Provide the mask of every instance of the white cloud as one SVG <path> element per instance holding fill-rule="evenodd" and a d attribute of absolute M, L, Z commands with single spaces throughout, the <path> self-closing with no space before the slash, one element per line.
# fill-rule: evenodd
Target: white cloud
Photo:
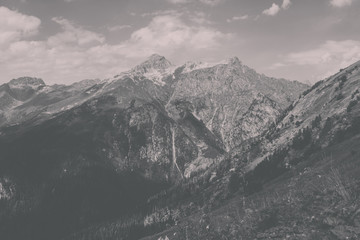
<path fill-rule="evenodd" d="M 201 11 L 181 10 L 175 10 L 171 9 L 173 10 L 161 10 L 152 12 L 142 13 L 141 16 L 145 18 L 146 17 L 151 17 L 164 16 L 168 15 L 169 16 L 173 16 L 178 18 L 181 17 L 189 20 L 193 22 L 194 23 L 201 25 L 208 24 L 213 24 L 213 22 L 209 20 L 208 15 L 205 13 Z"/>
<path fill-rule="evenodd" d="M 274 16 L 278 14 L 281 10 L 287 10 L 290 6 L 292 4 L 291 0 L 283 0 L 281 7 L 277 4 L 275 3 L 274 2 L 270 8 L 264 10 L 263 13 L 264 14 L 270 16 Z"/>
<path fill-rule="evenodd" d="M 130 25 L 115 25 L 117 26 L 113 26 L 107 27 L 107 30 L 111 32 L 115 32 L 120 31 L 124 29 L 132 28 L 132 26 Z"/>
<path fill-rule="evenodd" d="M 199 49 L 210 49 L 219 46 L 219 42 L 230 37 L 230 36 L 214 29 L 201 26 L 188 25 L 183 22 L 179 16 L 163 15 L 165 16 L 158 16 L 153 19 L 148 26 L 134 32 L 131 37 L 124 45 L 126 45 L 127 49 L 124 53 L 127 57 L 138 57 L 150 54 L 154 52 L 164 52 L 173 53 L 181 49 L 192 49 L 195 51 Z"/>
<path fill-rule="evenodd" d="M 278 69 L 284 67 L 285 67 L 289 65 L 281 62 L 277 62 L 279 63 L 275 63 L 273 64 L 269 67 L 266 69 L 273 70 Z"/>
<path fill-rule="evenodd" d="M 292 3 L 291 4 L 291 0 L 283 0 L 282 7 L 281 5 L 282 9 L 288 9 Z"/>
<path fill-rule="evenodd" d="M 108 44 L 102 35 L 85 29 L 63 18 L 52 19 L 61 26 L 61 31 L 45 40 L 37 41 L 30 41 L 26 37 L 37 33 L 40 23 L 40 19 L 24 15 L 8 9 L 0 9 L 1 13 L 7 13 L 5 20 L 12 19 L 11 16 L 16 16 L 17 21 L 11 21 L 11 24 L 6 21 L 0 21 L 0 36 L 4 38 L 3 33 L 14 33 L 12 37 L 7 37 L 7 46 L 0 49 L 0 62 L 1 82 L 6 82 L 13 78 L 27 75 L 41 77 L 49 84 L 57 82 L 68 83 L 88 78 L 101 78 L 113 76 L 132 67 L 153 53 L 160 53 L 170 58 L 181 55 L 186 56 L 201 56 L 218 51 L 230 41 L 232 40 L 233 35 L 223 33 L 211 27 L 207 27 L 201 22 L 185 21 L 188 17 L 177 15 L 163 15 L 153 17 L 148 25 L 133 32 L 129 39 L 117 44 Z M 198 18 L 205 17 L 200 12 Z M 0 18 L 3 18 L 4 14 L 0 14 Z"/>
<path fill-rule="evenodd" d="M 353 0 L 331 0 L 330 3 L 331 5 L 335 7 L 339 7 L 350 6 L 353 2 Z"/>
<path fill-rule="evenodd" d="M 16 11 L 13 11 L 5 7 L 0 7 L 0 48 L 5 47 L 9 44 L 14 41 L 21 40 L 19 39 L 32 36 L 38 33 L 39 28 L 41 23 L 40 19 L 32 16 L 28 16 L 20 13 Z"/>
<path fill-rule="evenodd" d="M 189 1 L 187 0 L 166 0 L 169 2 L 175 4 L 181 4 L 186 3 Z"/>
<path fill-rule="evenodd" d="M 280 10 L 280 7 L 276 4 L 274 2 L 270 8 L 263 11 L 263 14 L 271 16 L 274 16 L 278 14 Z"/>
<path fill-rule="evenodd" d="M 324 44 L 317 48 L 302 52 L 292 53 L 288 56 L 288 61 L 295 64 L 302 65 L 306 65 L 325 64 L 334 63 L 339 64 L 339 67 L 344 67 L 360 59 L 360 42 L 352 40 L 346 40 L 344 41 L 326 41 Z"/>
<path fill-rule="evenodd" d="M 199 25 L 203 25 L 207 24 L 210 25 L 214 23 L 210 20 L 209 19 L 207 14 L 203 12 L 199 11 L 194 11 L 196 12 L 187 12 L 186 15 L 188 19 L 194 23 L 198 24 Z"/>
<path fill-rule="evenodd" d="M 215 6 L 219 4 L 224 2 L 226 0 L 199 0 L 200 2 L 211 6 Z"/>
<path fill-rule="evenodd" d="M 227 0 L 165 0 L 168 2 L 174 4 L 180 4 L 189 3 L 197 1 L 204 4 L 211 6 L 215 6 L 226 1 Z"/>
<path fill-rule="evenodd" d="M 359 60 L 360 60 L 360 41 L 348 40 L 342 41 L 327 41 L 323 44 L 316 48 L 304 51 L 291 53 L 284 57 L 284 61 L 276 63 L 268 69 L 276 69 L 285 67 L 302 66 L 308 66 L 314 68 L 314 72 L 318 72 L 317 76 L 318 78 L 317 80 L 337 71 L 338 69 L 346 67 Z"/>
<path fill-rule="evenodd" d="M 50 45 L 55 46 L 60 46 L 64 44 L 75 44 L 79 46 L 87 46 L 95 44 L 102 43 L 105 41 L 105 38 L 100 34 L 89 31 L 82 28 L 74 25 L 74 24 L 67 20 L 62 18 L 53 18 L 52 20 L 57 23 L 62 27 L 63 31 L 64 32 L 62 32 L 50 37 L 48 41 Z"/>
<path fill-rule="evenodd" d="M 179 16 L 185 14 L 182 12 L 180 12 L 176 10 L 171 9 L 173 10 L 158 10 L 158 11 L 142 13 L 141 16 L 142 17 L 151 17 L 167 15 Z"/>
<path fill-rule="evenodd" d="M 249 17 L 248 15 L 244 15 L 242 16 L 234 16 L 231 18 L 227 19 L 227 22 L 230 23 L 235 21 L 244 20 L 248 19 Z"/>

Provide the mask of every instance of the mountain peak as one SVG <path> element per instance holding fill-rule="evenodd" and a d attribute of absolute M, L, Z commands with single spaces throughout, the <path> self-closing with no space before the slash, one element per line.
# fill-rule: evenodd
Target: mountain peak
<path fill-rule="evenodd" d="M 152 69 L 159 70 L 165 70 L 172 66 L 172 63 L 169 61 L 163 56 L 161 56 L 157 54 L 153 54 L 144 62 L 134 68 L 134 69 L 136 72 L 145 73 Z"/>
<path fill-rule="evenodd" d="M 152 54 L 149 58 L 148 56 L 148 60 L 151 61 L 162 61 L 167 59 L 165 57 L 158 54 Z"/>
<path fill-rule="evenodd" d="M 164 85 L 165 83 L 161 80 L 167 75 L 171 74 L 174 69 L 174 65 L 163 56 L 161 56 L 157 54 L 152 54 L 147 60 L 133 68 L 129 73 L 130 73 L 136 76 L 143 76 L 150 80 L 159 85 Z"/>
<path fill-rule="evenodd" d="M 236 57 L 232 57 L 227 60 L 227 64 L 232 65 L 242 65 L 242 63 L 239 59 L 239 58 L 235 56 Z"/>
<path fill-rule="evenodd" d="M 16 87 L 34 87 L 45 86 L 45 82 L 41 79 L 40 78 L 24 77 L 19 77 L 21 78 L 13 79 L 9 82 L 10 87 L 11 86 Z"/>

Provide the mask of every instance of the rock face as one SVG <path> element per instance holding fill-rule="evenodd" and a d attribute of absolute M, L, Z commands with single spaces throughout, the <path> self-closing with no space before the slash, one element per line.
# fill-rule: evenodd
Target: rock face
<path fill-rule="evenodd" d="M 173 92 L 166 106 L 171 116 L 175 117 L 186 109 L 194 114 L 197 118 L 202 120 L 210 131 L 222 140 L 227 150 L 229 150 L 243 141 L 261 133 L 265 130 L 266 124 L 243 125 L 245 116 L 251 116 L 247 112 L 261 110 L 256 108 L 255 104 L 261 104 L 263 108 L 266 106 L 267 117 L 261 120 L 269 124 L 269 119 L 274 119 L 279 115 L 280 111 L 285 109 L 292 101 L 296 99 L 303 90 L 306 89 L 306 85 L 295 82 L 290 82 L 285 80 L 269 78 L 256 72 L 243 64 L 235 57 L 224 63 L 205 68 L 191 67 L 189 71 L 189 63 L 179 68 L 178 68 L 173 76 L 176 79 L 173 85 Z M 267 104 L 263 101 L 253 101 L 259 97 L 268 98 Z M 240 138 L 234 135 L 234 132 L 242 134 Z M 248 135 L 249 131 L 253 133 Z"/>
<path fill-rule="evenodd" d="M 172 66 L 173 66 L 170 61 L 168 61 L 165 57 L 155 54 L 154 54 L 150 56 L 149 59 L 137 66 L 133 68 L 132 72 L 133 72 L 139 75 L 143 75 L 149 72 L 157 70 L 157 71 L 162 72 L 166 72 L 166 70 Z"/>

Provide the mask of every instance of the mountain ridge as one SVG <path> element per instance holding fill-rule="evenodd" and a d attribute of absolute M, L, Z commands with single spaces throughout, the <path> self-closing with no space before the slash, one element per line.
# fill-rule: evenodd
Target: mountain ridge
<path fill-rule="evenodd" d="M 147 202 L 148 198 L 172 186 L 195 180 L 199 175 L 224 161 L 235 148 L 258 138 L 308 86 L 300 83 L 266 77 L 243 65 L 237 57 L 226 62 L 203 68 L 196 67 L 190 71 L 186 70 L 186 65 L 176 67 L 163 57 L 155 55 L 148 60 L 129 71 L 105 80 L 87 80 L 67 86 L 63 85 L 43 86 L 24 102 L 15 102 L 5 106 L 7 110 L 0 111 L 0 172 L 7 180 L 0 179 L 1 186 L 11 186 L 12 191 L 4 191 L 4 196 L 10 196 L 8 210 L 13 211 L 11 205 L 23 198 L 25 203 L 19 208 L 28 214 L 39 214 L 38 221 L 27 221 L 25 230 L 13 234 L 24 237 L 30 233 L 35 239 L 62 238 L 72 233 L 74 228 L 85 228 L 97 221 L 106 221 L 105 213 L 118 217 L 125 213 L 139 215 L 153 211 Z M 54 225 L 46 211 L 51 211 L 54 216 L 62 216 L 66 224 Z M 17 212 L 7 226 L 21 219 L 21 212 Z M 90 198 L 92 192 L 101 192 L 101 197 Z M 45 221 L 48 231 L 40 232 Z M 26 229 L 35 229 L 32 234 Z"/>
<path fill-rule="evenodd" d="M 360 226 L 358 222 L 359 217 L 358 191 L 360 184 L 358 177 L 359 172 L 360 116 L 360 62 L 357 62 L 328 78 L 315 84 L 307 90 L 292 104 L 260 135 L 243 142 L 231 150 L 222 161 L 201 172 L 190 181 L 171 188 L 152 197 L 151 202 L 156 209 L 144 219 L 144 223 L 154 225 L 167 216 L 177 223 L 170 227 L 164 227 L 163 232 L 143 238 L 145 240 L 168 239 L 239 239 L 239 235 L 248 239 L 355 239 L 359 238 Z M 164 203 L 170 198 L 174 199 L 171 204 Z M 171 218 L 172 214 L 182 216 Z M 345 208 L 349 215 L 342 213 Z"/>

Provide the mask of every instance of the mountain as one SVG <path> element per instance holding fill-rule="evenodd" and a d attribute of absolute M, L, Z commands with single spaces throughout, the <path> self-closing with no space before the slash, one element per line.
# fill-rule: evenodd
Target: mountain
<path fill-rule="evenodd" d="M 186 138 L 180 136 L 179 139 L 188 139 L 186 145 L 191 146 L 191 157 L 187 156 L 188 161 L 184 162 L 180 156 L 180 174 L 189 176 L 192 172 L 206 168 L 211 164 L 222 154 L 240 143 L 256 136 L 266 129 L 280 114 L 307 86 L 301 83 L 271 78 L 258 74 L 253 70 L 242 64 L 236 57 L 212 66 L 208 64 L 199 64 L 190 68 L 188 63 L 176 68 L 165 57 L 154 54 L 144 62 L 129 71 L 103 81 L 86 80 L 69 86 L 58 85 L 50 86 L 45 85 L 26 100 L 21 101 L 1 113 L 3 121 L 0 122 L 0 126 L 5 126 L 18 124 L 35 125 L 52 118 L 67 111 L 73 111 L 77 107 L 88 104 L 92 104 L 100 99 L 111 99 L 112 108 L 127 109 L 131 106 L 139 110 L 130 113 L 128 119 L 136 119 L 140 117 L 150 125 L 156 125 L 153 118 L 145 117 L 150 116 L 155 112 L 167 118 L 169 129 L 176 129 L 186 134 Z M 162 145 L 153 140 L 154 132 L 158 132 L 153 127 L 147 131 L 146 138 L 153 139 L 142 149 L 142 156 L 155 162 L 162 157 L 164 162 L 171 162 L 174 157 L 168 152 L 175 151 L 183 152 L 170 146 L 173 130 L 167 130 L 167 134 L 161 133 Z M 143 130 L 144 123 L 131 120 L 137 128 Z M 120 154 L 121 160 L 127 154 Z M 140 155 L 133 155 L 138 159 Z"/>
<path fill-rule="evenodd" d="M 19 124 L 34 118 L 38 119 L 40 122 L 51 117 L 56 114 L 64 111 L 80 104 L 91 97 L 92 93 L 86 90 L 98 82 L 95 80 L 85 80 L 68 86 L 64 85 L 57 85 L 47 86 L 42 79 L 27 77 L 16 79 L 14 79 L 7 83 L 0 86 L 1 105 L 0 108 L 0 125 L 1 127 Z"/>
<path fill-rule="evenodd" d="M 4 99 L 0 114 L 0 195 L 2 200 L 0 220 L 1 224 L 0 232 L 7 239 L 61 239 L 73 233 L 97 224 L 118 219 L 119 239 L 134 239 L 144 236 L 143 227 L 144 216 L 152 213 L 155 207 L 152 199 L 157 199 L 160 193 L 189 182 L 195 182 L 202 173 L 222 164 L 237 149 L 262 136 L 308 86 L 294 81 L 270 78 L 255 72 L 235 58 L 216 64 L 187 63 L 177 67 L 161 56 L 153 55 L 143 63 L 110 79 L 101 80 L 87 80 L 67 86 L 63 85 L 46 86 L 41 79 L 25 78 L 14 80 L 0 87 L 1 95 Z M 163 228 L 162 224 L 149 226 L 145 231 L 153 232 Z M 15 231 L 16 226 L 22 226 L 21 231 Z M 172 203 L 165 195 L 165 202 Z"/>
<path fill-rule="evenodd" d="M 317 82 L 314 86 L 303 93 L 298 100 L 293 103 L 286 111 L 286 115 L 283 115 L 281 119 L 268 130 L 266 138 L 261 140 L 264 150 L 268 155 L 274 152 L 274 150 L 284 148 L 291 142 L 295 148 L 301 150 L 307 148 L 311 142 L 321 148 L 325 148 L 337 141 L 342 140 L 346 137 L 342 135 L 352 127 L 356 127 L 358 119 L 357 104 L 360 98 L 358 87 L 359 81 L 359 61 L 336 74 L 322 81 Z M 262 161 L 261 157 L 256 161 Z M 304 137 L 310 138 L 305 141 Z"/>
<path fill-rule="evenodd" d="M 171 227 L 163 227 L 164 232 L 142 239 L 237 239 L 241 237 L 245 239 L 358 239 L 360 235 L 360 210 L 358 190 L 360 185 L 359 177 L 360 119 L 359 91 L 360 83 L 360 61 L 316 84 L 302 93 L 300 97 L 286 109 L 270 127 L 259 136 L 244 142 L 230 151 L 223 161 L 205 171 L 192 181 L 167 189 L 166 194 L 160 193 L 151 199 L 155 209 L 144 221 L 144 225 L 155 225 L 161 223 L 177 222 Z M 111 231 L 106 225 L 101 228 Z M 173 199 L 170 205 L 167 199 Z M 163 221 L 167 217 L 172 220 Z"/>
<path fill-rule="evenodd" d="M 257 73 L 255 71 L 244 65 L 236 57 L 230 59 L 224 63 L 216 65 L 212 67 L 200 68 L 196 68 L 189 72 L 185 71 L 186 67 L 185 65 L 176 70 L 178 75 L 174 74 L 175 79 L 179 79 L 174 83 L 173 92 L 167 105 L 167 108 L 171 116 L 175 117 L 185 111 L 191 111 L 197 118 L 202 120 L 213 133 L 222 140 L 227 150 L 229 150 L 243 141 L 261 133 L 270 122 L 280 115 L 280 111 L 283 110 L 295 100 L 306 87 L 306 85 L 281 79 L 273 79 Z M 267 102 L 266 109 L 256 109 L 264 112 L 258 114 L 268 115 L 262 120 L 266 123 L 250 126 L 244 125 L 243 122 L 247 120 L 242 118 L 250 108 L 255 109 L 254 105 Z M 259 101 L 259 97 L 264 99 Z M 253 132 L 249 136 L 248 132 Z"/>
<path fill-rule="evenodd" d="M 167 71 L 173 66 L 171 62 L 166 59 L 165 57 L 155 54 L 153 54 L 144 62 L 137 66 L 133 68 L 130 72 L 131 73 L 138 76 L 143 76 L 149 79 L 161 84 L 161 79 L 171 72 Z"/>
<path fill-rule="evenodd" d="M 16 106 L 20 103 L 29 99 L 33 96 L 45 86 L 44 80 L 34 78 L 22 77 L 24 78 L 15 79 L 11 80 L 8 84 L 3 85 L 0 87 L 1 105 L 1 110 L 4 111 Z"/>

